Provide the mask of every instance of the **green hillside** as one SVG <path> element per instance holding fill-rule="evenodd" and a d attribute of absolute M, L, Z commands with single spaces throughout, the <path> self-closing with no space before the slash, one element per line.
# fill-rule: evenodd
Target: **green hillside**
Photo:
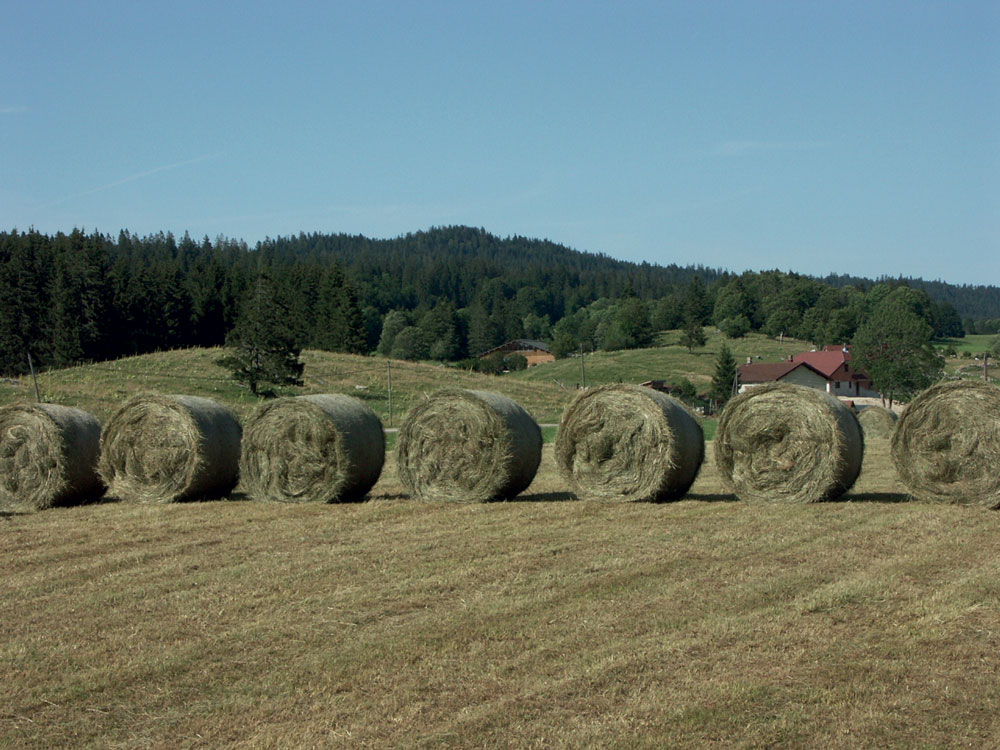
<path fill-rule="evenodd" d="M 442 365 L 407 362 L 362 356 L 307 350 L 303 354 L 305 387 L 277 389 L 280 396 L 332 392 L 352 394 L 368 403 L 387 427 L 397 425 L 412 401 L 445 386 L 499 391 L 519 402 L 540 422 L 556 422 L 572 394 L 555 384 L 528 382 L 514 378 L 489 376 Z M 37 378 L 43 400 L 81 408 L 94 414 L 103 421 L 126 399 L 139 393 L 182 394 L 209 397 L 228 405 L 244 419 L 260 401 L 245 388 L 231 379 L 227 371 L 215 364 L 224 351 L 218 348 L 196 348 L 144 355 L 41 373 Z M 0 403 L 36 400 L 30 376 L 0 380 Z M 388 377 L 392 376 L 392 420 L 390 414 Z"/>
<path fill-rule="evenodd" d="M 335 392 L 352 394 L 368 403 L 387 426 L 397 426 L 412 402 L 444 386 L 501 391 L 521 404 L 541 423 L 556 423 L 581 380 L 579 356 L 500 376 L 485 375 L 442 364 L 409 362 L 375 357 L 306 350 L 303 354 L 305 387 L 278 389 L 279 395 Z M 230 406 L 240 416 L 245 418 L 260 401 L 228 376 L 228 372 L 216 364 L 224 351 L 219 348 L 195 348 L 151 354 L 39 373 L 38 380 L 43 400 L 82 408 L 105 420 L 122 401 L 139 393 L 182 393 L 216 399 Z M 725 339 L 715 329 L 707 329 L 708 345 L 691 353 L 678 343 L 678 331 L 661 333 L 657 348 L 587 354 L 584 361 L 587 386 L 615 382 L 638 383 L 657 378 L 673 384 L 686 377 L 700 388 L 710 381 L 717 354 Z M 806 344 L 786 339 L 783 344 L 754 333 L 744 339 L 726 341 L 738 362 L 749 356 L 761 356 L 765 361 L 779 359 L 802 350 Z M 34 399 L 34 389 L 29 375 L 0 381 L 0 404 Z M 391 420 L 388 380 L 392 378 L 392 409 Z"/>
<path fill-rule="evenodd" d="M 367 356 L 308 350 L 303 353 L 305 387 L 278 389 L 279 395 L 337 392 L 353 395 L 368 403 L 388 427 L 397 426 L 412 402 L 444 386 L 498 391 L 521 403 L 540 423 L 556 423 L 582 380 L 580 357 L 572 357 L 500 376 L 473 373 L 454 366 L 437 363 L 418 363 Z M 260 401 L 215 363 L 224 353 L 221 348 L 195 348 L 151 354 L 39 373 L 38 380 L 43 400 L 82 408 L 105 420 L 124 399 L 139 393 L 180 393 L 209 397 L 225 403 L 244 419 Z M 659 380 L 675 385 L 686 378 L 700 391 L 709 386 L 720 347 L 726 344 L 739 364 L 747 360 L 778 361 L 811 348 L 808 342 L 786 338 L 783 343 L 758 333 L 738 339 L 726 339 L 717 329 L 706 327 L 707 345 L 690 353 L 679 343 L 680 331 L 660 332 L 655 348 L 587 353 L 582 364 L 587 386 L 618 382 L 631 383 Z M 0 380 L 0 403 L 35 400 L 35 393 L 30 376 Z M 947 372 L 972 377 L 981 375 L 981 366 L 968 358 L 954 357 L 947 360 Z M 392 378 L 391 416 L 388 382 Z"/>
<path fill-rule="evenodd" d="M 659 334 L 654 348 L 606 352 L 600 351 L 585 354 L 583 367 L 588 386 L 617 382 L 641 383 L 650 380 L 662 380 L 675 385 L 682 377 L 690 380 L 699 390 L 710 383 L 719 351 L 725 342 L 738 363 L 745 362 L 748 357 L 760 357 L 762 361 L 778 361 L 810 348 L 811 344 L 785 337 L 783 343 L 762 334 L 751 334 L 739 339 L 727 339 L 715 328 L 705 327 L 707 342 L 705 347 L 690 352 L 680 344 L 680 331 L 666 331 Z M 536 383 L 557 382 L 571 389 L 581 382 L 581 366 L 579 357 L 571 357 L 524 371 L 503 376 Z"/>

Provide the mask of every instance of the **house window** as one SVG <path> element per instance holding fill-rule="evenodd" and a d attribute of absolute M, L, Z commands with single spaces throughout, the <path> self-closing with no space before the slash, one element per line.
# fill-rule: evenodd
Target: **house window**
<path fill-rule="evenodd" d="M 840 389 L 840 381 L 835 381 L 834 385 L 835 389 Z"/>

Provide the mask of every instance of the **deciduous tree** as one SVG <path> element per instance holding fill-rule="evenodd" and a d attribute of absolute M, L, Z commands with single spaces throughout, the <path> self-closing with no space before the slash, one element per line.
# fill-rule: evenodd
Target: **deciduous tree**
<path fill-rule="evenodd" d="M 852 356 L 855 366 L 869 375 L 874 385 L 889 401 L 910 398 L 939 379 L 943 370 L 943 359 L 932 345 L 933 329 L 920 312 L 922 299 L 909 287 L 897 287 L 884 295 L 868 314 L 865 320 L 859 327 L 853 341 Z"/>

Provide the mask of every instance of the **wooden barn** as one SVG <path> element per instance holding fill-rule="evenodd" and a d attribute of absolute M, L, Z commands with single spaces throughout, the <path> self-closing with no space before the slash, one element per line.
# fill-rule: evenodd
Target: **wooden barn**
<path fill-rule="evenodd" d="M 484 358 L 498 352 L 505 354 L 519 354 L 525 357 L 530 367 L 555 360 L 555 356 L 549 349 L 545 343 L 537 340 L 521 339 L 515 339 L 480 354 L 478 358 Z"/>

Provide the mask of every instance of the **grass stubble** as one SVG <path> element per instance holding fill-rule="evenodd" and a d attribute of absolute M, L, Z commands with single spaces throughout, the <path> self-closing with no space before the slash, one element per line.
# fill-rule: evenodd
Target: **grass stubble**
<path fill-rule="evenodd" d="M 112 503 L 1 517 L 0 652 L 5 678 L 0 709 L 0 747 L 200 748 L 397 747 L 995 747 L 1000 740 L 1000 515 L 985 509 L 905 502 L 883 441 L 871 442 L 861 478 L 842 502 L 811 505 L 747 504 L 724 494 L 710 454 L 687 499 L 669 504 L 606 504 L 576 500 L 565 490 L 548 444 L 534 484 L 514 502 L 481 504 L 427 504 L 406 499 L 390 464 L 366 503 L 334 506 L 223 501 L 161 506 Z"/>

